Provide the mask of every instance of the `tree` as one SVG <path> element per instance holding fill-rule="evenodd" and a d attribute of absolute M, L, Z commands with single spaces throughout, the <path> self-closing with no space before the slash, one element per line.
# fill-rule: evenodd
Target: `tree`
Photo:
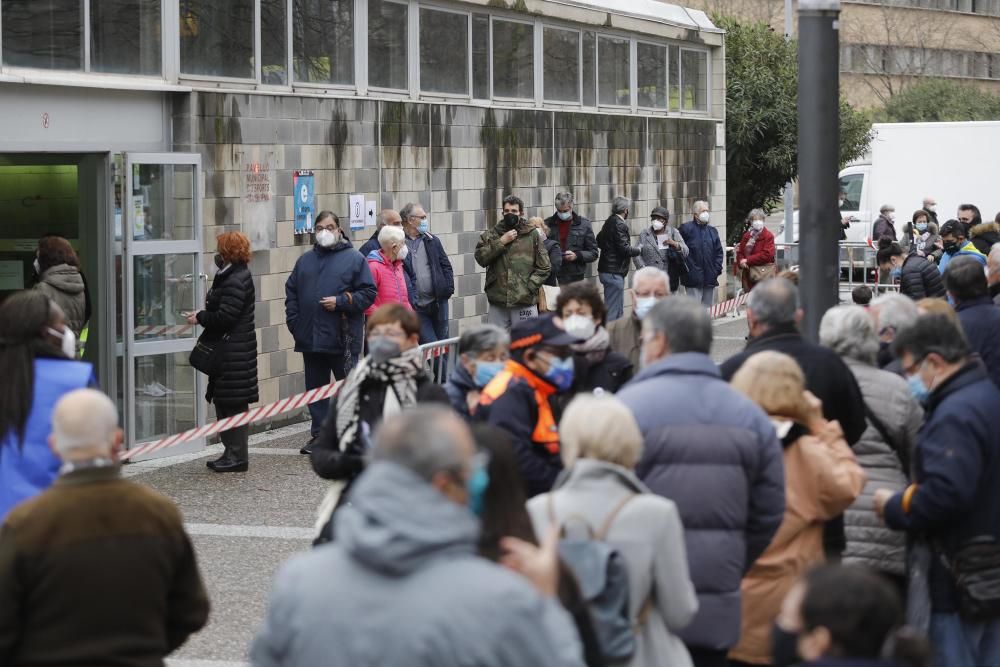
<path fill-rule="evenodd" d="M 726 31 L 726 60 L 727 224 L 729 244 L 739 240 L 746 214 L 753 208 L 773 209 L 785 184 L 797 176 L 797 45 L 776 33 L 764 22 L 743 23 L 734 18 L 715 15 L 713 21 Z M 869 149 L 871 122 L 841 99 L 840 106 L 840 158 L 843 165 L 863 155 Z"/>
<path fill-rule="evenodd" d="M 890 122 L 928 122 L 1000 120 L 1000 96 L 980 89 L 976 86 L 943 79 L 927 79 L 911 85 L 888 101 L 883 111 L 878 114 L 878 119 Z"/>

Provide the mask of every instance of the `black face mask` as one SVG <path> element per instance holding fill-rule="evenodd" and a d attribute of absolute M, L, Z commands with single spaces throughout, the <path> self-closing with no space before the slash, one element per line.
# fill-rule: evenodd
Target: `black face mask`
<path fill-rule="evenodd" d="M 776 623 L 772 627 L 772 652 L 773 656 L 772 660 L 774 667 L 792 667 L 799 664 L 802 661 L 797 652 L 797 647 L 798 635 L 784 630 Z"/>
<path fill-rule="evenodd" d="M 943 244 L 943 250 L 950 255 L 953 255 L 959 251 L 959 247 L 957 243 L 952 242 Z"/>
<path fill-rule="evenodd" d="M 503 217 L 503 224 L 505 228 L 509 230 L 514 228 L 518 225 L 520 218 L 517 214 L 511 213 L 506 213 Z"/>
<path fill-rule="evenodd" d="M 214 263 L 218 269 L 222 269 L 225 265 L 224 260 L 221 254 L 216 253 L 214 256 Z"/>

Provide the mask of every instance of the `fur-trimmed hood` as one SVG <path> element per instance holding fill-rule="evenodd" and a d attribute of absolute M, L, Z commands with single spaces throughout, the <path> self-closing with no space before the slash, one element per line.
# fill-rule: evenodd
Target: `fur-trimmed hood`
<path fill-rule="evenodd" d="M 970 239 L 980 237 L 986 234 L 991 233 L 1000 237 L 1000 224 L 993 222 L 983 222 L 971 228 L 970 233 Z"/>

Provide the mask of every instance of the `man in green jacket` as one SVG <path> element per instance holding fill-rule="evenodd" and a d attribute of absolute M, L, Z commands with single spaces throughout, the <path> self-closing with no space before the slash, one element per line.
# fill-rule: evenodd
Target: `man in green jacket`
<path fill-rule="evenodd" d="M 540 289 L 550 274 L 551 264 L 542 239 L 535 228 L 524 219 L 524 204 L 520 198 L 510 195 L 503 200 L 503 219 L 483 233 L 476 248 L 475 257 L 478 264 L 486 269 L 485 291 L 489 304 L 487 322 L 503 327 L 509 331 L 513 323 L 537 317 L 538 313 L 537 304 Z"/>

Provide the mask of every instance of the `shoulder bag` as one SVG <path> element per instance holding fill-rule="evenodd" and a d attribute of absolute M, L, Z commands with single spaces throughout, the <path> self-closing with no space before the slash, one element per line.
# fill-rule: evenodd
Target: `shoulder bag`
<path fill-rule="evenodd" d="M 768 263 L 770 264 L 749 266 L 746 268 L 750 282 L 755 284 L 773 277 L 777 274 L 776 269 L 776 264 L 772 263 Z"/>
<path fill-rule="evenodd" d="M 194 348 L 189 355 L 189 362 L 192 367 L 210 377 L 220 377 L 222 369 L 222 363 L 231 332 L 227 332 L 220 337 L 212 336 L 208 330 L 202 332 Z M 240 322 L 249 309 L 245 304 L 236 323 Z"/>

